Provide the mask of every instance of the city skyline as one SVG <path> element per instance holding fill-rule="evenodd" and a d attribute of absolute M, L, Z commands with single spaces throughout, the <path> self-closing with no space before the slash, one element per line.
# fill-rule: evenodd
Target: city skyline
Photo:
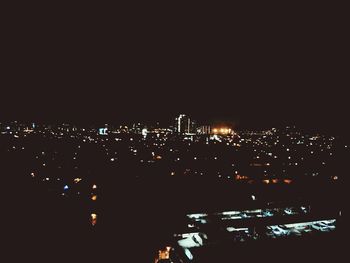
<path fill-rule="evenodd" d="M 280 262 L 288 259 L 295 262 L 339 262 L 346 251 L 346 174 L 350 148 L 349 141 L 347 75 L 345 15 L 339 15 L 328 3 L 323 11 L 319 4 L 296 6 L 290 2 L 287 7 L 262 3 L 267 10 L 251 2 L 248 9 L 220 7 L 229 12 L 205 11 L 198 5 L 194 10 L 184 5 L 185 15 L 178 11 L 174 16 L 160 5 L 159 18 L 135 3 L 130 14 L 123 8 L 110 8 L 110 15 L 95 4 L 91 13 L 85 5 L 64 7 L 70 13 L 60 12 L 54 14 L 62 5 L 35 7 L 38 15 L 19 3 L 14 13 L 6 9 L 2 33 L 0 120 L 0 161 L 3 204 L 2 208 L 4 251 L 9 253 L 9 261 L 16 262 L 17 256 L 24 256 L 26 261 L 96 262 L 179 263 L 250 262 Z"/>
<path fill-rule="evenodd" d="M 131 126 L 138 123 L 152 127 L 161 127 L 163 128 L 176 125 L 174 123 L 178 115 L 185 114 L 195 121 L 197 125 L 201 126 L 205 125 L 218 126 L 229 126 L 235 129 L 240 130 L 248 129 L 255 130 L 261 130 L 275 127 L 278 128 L 282 128 L 288 126 L 295 126 L 300 129 L 315 133 L 323 133 L 344 136 L 349 132 L 347 125 L 339 119 L 326 115 L 321 119 L 309 117 L 305 120 L 289 119 L 272 119 L 268 116 L 265 118 L 257 120 L 256 118 L 246 118 L 230 117 L 229 115 L 208 113 L 196 114 L 197 113 L 192 114 L 188 112 L 181 111 L 171 114 L 163 113 L 162 115 L 142 114 L 132 114 L 121 116 L 98 118 L 100 117 L 82 118 L 78 118 L 73 116 L 67 117 L 59 117 L 53 118 L 54 114 L 50 117 L 44 117 L 24 116 L 15 118 L 9 117 L 3 117 L 0 122 L 7 123 L 15 121 L 26 123 L 36 123 L 57 125 L 65 123 L 72 125 L 83 126 L 102 126 L 106 124 L 114 126 L 123 125 Z"/>
<path fill-rule="evenodd" d="M 15 213 L 8 213 L 8 217 L 22 219 L 35 231 L 48 224 L 58 232 L 49 236 L 61 243 L 59 237 L 66 241 L 67 233 L 78 232 L 89 242 L 103 244 L 109 234 L 131 241 L 124 243 L 128 249 L 136 237 L 147 256 L 161 262 L 171 258 L 172 262 L 203 262 L 200 258 L 209 256 L 214 248 L 214 257 L 229 257 L 231 249 L 225 250 L 225 246 L 230 246 L 234 254 L 242 252 L 239 248 L 242 243 L 269 247 L 270 241 L 279 244 L 295 240 L 296 244 L 303 244 L 304 238 L 312 238 L 313 242 L 322 241 L 324 237 L 330 242 L 342 232 L 342 190 L 349 145 L 347 138 L 304 132 L 295 127 L 273 128 L 266 130 L 232 130 L 229 126 L 198 129 L 194 132 L 191 128 L 195 120 L 188 115 L 182 114 L 172 119 L 172 126 L 162 128 L 152 127 L 145 128 L 141 123 L 127 127 L 107 125 L 91 127 L 63 124 L 53 125 L 36 123 L 0 122 L 1 154 L 4 158 L 4 179 L 9 195 L 21 197 Z M 21 207 L 28 207 L 38 209 L 33 213 L 27 213 Z M 125 234 L 120 231 L 121 227 L 129 230 Z M 58 213 L 48 213 L 48 208 Z M 84 244 L 85 239 L 80 239 L 79 244 Z M 165 207 L 161 200 L 166 200 Z M 220 253 L 223 248 L 227 253 Z"/>
<path fill-rule="evenodd" d="M 105 57 L 93 58 L 84 64 L 86 58 L 81 54 L 77 56 L 73 64 L 68 63 L 66 57 L 74 54 L 70 49 L 62 57 L 57 54 L 51 54 L 51 60 L 43 62 L 45 56 L 39 52 L 35 59 L 32 58 L 20 68 L 8 68 L 9 72 L 5 72 L 0 109 L 2 118 L 52 121 L 56 120 L 86 123 L 136 120 L 164 121 L 183 112 L 187 113 L 200 121 L 226 120 L 239 122 L 243 126 L 258 127 L 294 123 L 301 126 L 319 127 L 330 131 L 341 132 L 349 129 L 346 124 L 347 102 L 343 81 L 343 71 L 338 60 L 342 55 L 334 44 L 321 41 L 310 40 L 307 46 L 303 47 L 287 43 L 277 48 L 267 43 L 262 53 L 239 42 L 230 49 L 227 43 L 223 49 L 215 45 L 211 49 L 217 50 L 218 54 L 203 54 L 199 50 L 188 50 L 184 47 L 175 53 L 165 52 L 167 59 L 159 61 L 164 47 L 160 50 L 150 47 L 154 51 L 155 57 L 144 54 L 138 64 L 132 64 L 128 56 L 118 55 L 118 65 L 111 64 L 107 53 Z M 336 53 L 324 53 L 323 50 L 331 50 Z M 268 42 L 273 42 L 273 36 Z"/>

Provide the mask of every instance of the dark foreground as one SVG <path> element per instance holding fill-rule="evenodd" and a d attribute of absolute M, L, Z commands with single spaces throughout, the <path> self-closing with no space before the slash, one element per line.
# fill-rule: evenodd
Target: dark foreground
<path fill-rule="evenodd" d="M 194 182 L 149 182 L 112 180 L 104 185 L 105 192 L 101 201 L 98 223 L 93 228 L 88 219 L 89 208 L 79 203 L 49 195 L 29 178 L 21 175 L 21 167 L 4 159 L 3 179 L 2 233 L 3 243 L 2 250 L 9 258 L 11 262 L 23 261 L 48 262 L 153 262 L 158 249 L 168 243 L 172 234 L 185 213 L 201 211 L 205 209 L 214 211 L 244 204 L 244 198 L 238 198 L 252 191 L 259 196 L 278 195 L 282 197 L 294 195 L 316 200 L 323 206 L 344 208 L 344 193 L 340 187 L 325 188 L 323 185 L 295 187 L 291 190 L 285 189 L 268 189 L 265 194 L 261 189 L 234 189 L 211 182 L 203 182 L 200 187 Z M 340 220 L 336 232 L 324 235 L 282 240 L 273 240 L 245 243 L 233 246 L 222 246 L 208 249 L 198 257 L 196 262 L 235 262 L 239 261 L 250 262 L 279 262 L 283 261 L 298 262 L 341 262 L 346 250 L 344 223 Z"/>

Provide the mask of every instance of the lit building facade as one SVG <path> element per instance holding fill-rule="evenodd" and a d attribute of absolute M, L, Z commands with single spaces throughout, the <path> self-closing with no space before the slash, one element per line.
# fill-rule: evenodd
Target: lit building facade
<path fill-rule="evenodd" d="M 200 134 L 211 134 L 211 126 L 207 125 L 204 125 L 197 128 L 197 133 Z"/>
<path fill-rule="evenodd" d="M 176 120 L 175 125 L 175 132 L 179 134 L 186 134 L 195 133 L 196 129 L 195 125 L 196 126 L 194 121 L 190 119 L 191 118 L 184 114 L 180 114 L 175 120 Z"/>

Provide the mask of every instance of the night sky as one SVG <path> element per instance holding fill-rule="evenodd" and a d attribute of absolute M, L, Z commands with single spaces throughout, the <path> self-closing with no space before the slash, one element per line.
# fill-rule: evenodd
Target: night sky
<path fill-rule="evenodd" d="M 284 20 L 238 20 L 230 25 L 227 20 L 215 23 L 195 21 L 188 24 L 174 22 L 168 27 L 160 23 L 149 26 L 128 23 L 124 26 L 111 32 L 109 28 L 95 27 L 88 23 L 61 24 L 47 25 L 39 21 L 36 25 L 19 24 L 9 30 L 4 51 L 1 105 L 1 119 L 8 120 L 68 121 L 91 124 L 101 122 L 115 123 L 137 121 L 169 123 L 178 113 L 188 113 L 203 124 L 214 121 L 231 122 L 238 126 L 255 128 L 294 124 L 312 129 L 339 133 L 347 130 L 347 97 L 344 90 L 344 37 L 338 24 L 329 18 L 321 20 L 310 19 L 302 20 L 290 17 Z"/>

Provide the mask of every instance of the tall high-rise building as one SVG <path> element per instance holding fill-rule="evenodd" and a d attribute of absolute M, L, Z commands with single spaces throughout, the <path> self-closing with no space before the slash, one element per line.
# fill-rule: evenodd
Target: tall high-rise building
<path fill-rule="evenodd" d="M 179 133 L 180 134 L 186 134 L 195 133 L 195 122 L 191 120 L 188 116 L 184 114 L 180 114 L 176 119 L 175 128 L 175 132 Z"/>

